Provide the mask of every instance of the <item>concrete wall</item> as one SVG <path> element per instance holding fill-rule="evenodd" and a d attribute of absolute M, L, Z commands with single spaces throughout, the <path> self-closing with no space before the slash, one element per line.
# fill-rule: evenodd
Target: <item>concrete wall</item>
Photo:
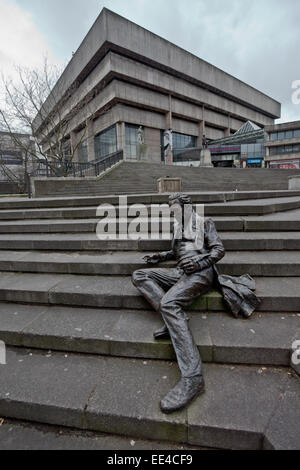
<path fill-rule="evenodd" d="M 231 127 L 235 131 L 248 119 L 262 126 L 272 123 L 272 119 L 262 114 L 186 81 L 180 78 L 173 77 L 163 71 L 156 70 L 146 65 L 110 52 L 97 66 L 87 78 L 71 96 L 61 114 L 65 117 L 81 100 L 83 108 L 87 108 L 86 112 L 82 112 L 71 124 L 71 128 L 76 127 L 85 116 L 94 112 L 100 105 L 104 106 L 109 96 L 109 89 L 102 92 L 86 105 L 90 95 L 97 95 L 107 82 L 113 77 L 119 77 L 135 83 L 138 87 L 134 87 L 128 83 L 120 82 L 122 85 L 114 93 L 116 99 L 134 101 L 136 95 L 140 104 L 144 103 L 154 108 L 158 106 L 163 109 L 168 108 L 167 97 L 170 92 L 175 96 L 172 101 L 173 112 L 187 117 L 202 120 L 202 105 L 215 109 L 215 113 L 206 108 L 207 120 L 216 125 L 226 128 L 228 127 L 228 115 L 231 115 Z M 157 92 L 151 92 L 140 86 L 143 85 L 154 88 Z"/>
<path fill-rule="evenodd" d="M 161 161 L 161 140 L 160 142 L 161 137 L 160 130 L 152 128 L 145 128 L 145 133 L 144 131 L 145 139 L 145 143 L 147 147 L 146 156 L 148 162 L 151 163 L 160 163 Z"/>
<path fill-rule="evenodd" d="M 206 136 L 209 140 L 210 139 L 214 140 L 225 137 L 224 136 L 224 132 L 218 129 L 207 126 L 206 127 Z"/>
<path fill-rule="evenodd" d="M 285 161 L 296 160 L 300 160 L 300 153 L 292 153 L 290 154 L 281 154 L 269 156 L 266 156 L 265 159 L 266 163 L 268 161 L 272 162 L 279 161 Z"/>
<path fill-rule="evenodd" d="M 0 194 L 4 195 L 9 194 L 19 194 L 20 191 L 18 186 L 16 183 L 0 181 Z"/>
<path fill-rule="evenodd" d="M 190 77 L 207 85 L 211 88 L 215 88 L 231 96 L 248 103 L 257 108 L 269 113 L 274 117 L 280 116 L 280 104 L 257 90 L 208 63 L 173 44 L 116 14 L 108 10 L 104 9 L 101 15 L 106 16 L 107 26 L 107 37 L 108 41 L 139 56 L 146 57 L 149 61 L 157 63 L 164 67 Z"/>
<path fill-rule="evenodd" d="M 284 131 L 289 130 L 300 129 L 300 121 L 293 121 L 289 122 L 276 124 L 271 125 L 266 127 L 265 131 L 269 133 L 271 132 Z"/>

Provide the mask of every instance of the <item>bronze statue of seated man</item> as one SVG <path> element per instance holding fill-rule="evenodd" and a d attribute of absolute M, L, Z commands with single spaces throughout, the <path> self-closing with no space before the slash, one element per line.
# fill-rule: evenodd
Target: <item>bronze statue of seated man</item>
<path fill-rule="evenodd" d="M 173 268 L 155 268 L 134 271 L 132 279 L 133 283 L 139 291 L 162 317 L 164 323 L 164 327 L 154 333 L 155 339 L 162 339 L 171 338 L 181 374 L 181 379 L 160 403 L 161 410 L 165 413 L 169 413 L 182 409 L 200 394 L 204 392 L 205 386 L 202 371 L 202 364 L 199 352 L 192 335 L 188 324 L 189 318 L 186 311 L 196 298 L 208 292 L 213 286 L 221 288 L 225 301 L 235 316 L 240 312 L 246 317 L 250 316 L 257 306 L 259 301 L 252 291 L 256 288 L 253 279 L 247 275 L 236 278 L 229 276 L 219 276 L 215 264 L 225 256 L 225 250 L 223 244 L 219 237 L 212 219 L 205 219 L 202 245 L 200 249 L 195 241 L 195 237 L 190 235 L 197 230 L 197 214 L 193 211 L 190 220 L 192 230 L 186 230 L 186 226 L 182 220 L 181 238 L 173 235 L 171 251 L 160 253 L 145 257 L 145 261 L 149 264 L 155 264 L 169 260 L 177 260 L 177 266 Z M 191 205 L 192 201 L 189 196 L 181 193 L 175 193 L 169 197 L 169 206 L 179 206 L 183 209 L 186 204 Z"/>

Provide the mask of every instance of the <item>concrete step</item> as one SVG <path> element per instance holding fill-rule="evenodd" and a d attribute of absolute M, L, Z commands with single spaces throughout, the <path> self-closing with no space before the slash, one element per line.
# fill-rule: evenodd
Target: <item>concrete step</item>
<path fill-rule="evenodd" d="M 100 310 L 85 308 L 13 304 L 1 303 L 0 308 L 1 323 L 0 328 L 0 338 L 6 345 L 51 350 L 132 358 L 175 360 L 175 354 L 170 341 L 155 341 L 152 333 L 163 325 L 159 315 L 153 311 L 116 310 L 106 309 Z M 289 366 L 291 362 L 292 346 L 293 342 L 300 338 L 300 313 L 285 313 L 279 316 L 277 313 L 255 314 L 250 320 L 236 319 L 226 313 L 219 312 L 191 313 L 190 327 L 204 362 L 259 365 Z"/>
<path fill-rule="evenodd" d="M 102 203 L 119 204 L 119 195 L 114 195 L 110 190 L 110 194 L 103 196 L 90 196 L 90 194 L 83 196 L 84 192 L 79 195 L 74 197 L 70 196 L 59 197 L 55 196 L 49 197 L 29 199 L 24 197 L 20 198 L 7 197 L 0 200 L 0 215 L 4 217 L 10 212 L 17 211 L 17 216 L 21 216 L 20 211 L 25 210 L 37 210 L 49 208 L 58 208 L 59 211 L 62 208 L 72 208 L 93 206 L 96 207 Z M 287 198 L 300 196 L 300 191 L 294 190 L 244 191 L 203 191 L 199 190 L 195 192 L 188 192 L 191 196 L 194 203 L 215 203 L 244 200 L 255 200 L 275 198 Z M 133 194 L 128 194 L 128 204 L 134 204 L 138 203 L 149 204 L 168 203 L 169 194 L 163 193 L 145 193 Z"/>
<path fill-rule="evenodd" d="M 97 226 L 101 219 L 100 216 L 99 218 L 77 219 L 68 220 L 62 219 L 52 219 L 47 220 L 43 219 L 19 221 L 10 221 L 0 222 L 0 233 L 76 233 L 80 232 L 95 233 Z M 235 230 L 239 231 L 243 231 L 243 220 L 240 218 L 226 217 L 224 218 L 215 218 L 217 229 L 221 231 L 227 230 L 231 231 Z M 173 221 L 168 218 L 151 218 L 151 220 L 141 219 L 143 226 L 147 227 L 149 231 L 153 231 L 152 226 L 153 222 L 157 223 L 157 227 L 156 231 L 161 232 L 163 227 L 167 227 L 169 234 L 172 226 L 173 228 Z M 127 228 L 134 218 L 128 218 L 128 220 L 122 219 L 110 219 L 112 223 L 116 223 L 117 234 L 120 230 L 119 227 L 121 224 Z"/>
<path fill-rule="evenodd" d="M 74 251 L 148 251 L 152 252 L 159 251 L 166 251 L 170 249 L 170 240 L 153 240 L 149 239 L 133 240 L 99 240 L 95 232 L 91 233 L 83 232 L 85 233 L 36 233 L 0 234 L 0 250 L 21 250 Z M 292 232 L 222 232 L 220 235 L 226 250 L 231 251 L 253 250 L 257 251 L 266 250 L 299 250 L 300 242 L 300 234 L 298 231 Z"/>
<path fill-rule="evenodd" d="M 205 216 L 220 215 L 239 215 L 243 216 L 252 215 L 261 215 L 296 209 L 300 207 L 300 198 L 296 197 L 284 198 L 265 199 L 260 201 L 236 201 L 223 203 L 209 204 L 205 204 Z"/>
<path fill-rule="evenodd" d="M 91 223 L 95 219 L 99 220 L 101 218 L 97 216 L 97 207 L 78 207 L 76 208 L 45 209 L 38 209 L 30 210 L 30 209 L 14 211 L 0 211 L 0 221 L 1 219 L 0 225 L 4 227 L 7 223 L 10 226 L 16 224 L 28 223 L 31 221 L 34 223 L 42 222 L 49 223 L 49 220 L 56 222 L 67 219 L 71 219 L 77 222 L 80 222 L 80 220 L 91 219 Z M 119 207 L 115 205 L 116 216 L 119 217 Z M 131 219 L 136 217 L 136 215 L 127 215 Z M 150 207 L 146 206 L 148 210 L 150 217 Z M 126 206 L 125 211 L 131 206 Z"/>
<path fill-rule="evenodd" d="M 131 275 L 135 270 L 149 268 L 142 259 L 145 253 L 116 251 L 109 253 L 100 253 L 94 252 L 87 254 L 80 252 L 65 253 L 57 252 L 35 252 L 13 251 L 0 251 L 0 271 L 44 273 L 78 274 L 97 275 Z M 247 273 L 253 276 L 278 277 L 300 276 L 300 250 L 298 251 L 268 251 L 258 252 L 248 251 L 232 252 L 228 251 L 224 258 L 217 264 L 220 274 L 239 276 Z M 176 262 L 161 263 L 159 267 L 176 267 Z"/>
<path fill-rule="evenodd" d="M 80 210 L 79 212 L 73 215 L 69 213 L 67 217 L 51 218 L 52 217 L 25 219 L 0 221 L 0 234 L 11 233 L 89 233 L 96 232 L 97 224 L 101 221 L 101 217 L 96 218 L 94 212 L 93 217 L 88 217 L 82 218 L 82 214 Z M 300 231 L 300 210 L 295 211 L 289 211 L 261 216 L 213 216 L 212 218 L 216 225 L 217 230 L 221 232 L 254 232 L 258 231 L 271 232 Z M 147 220 L 141 216 L 140 220 L 142 227 L 146 227 L 149 232 L 154 231 L 151 224 L 155 222 L 157 226 L 156 231 L 161 232 L 163 227 L 170 232 L 174 222 L 168 218 L 162 217 L 155 217 Z M 127 230 L 135 217 L 129 217 L 127 220 L 123 218 L 110 218 L 110 222 L 116 224 L 116 230 L 119 234 L 121 224 Z"/>
<path fill-rule="evenodd" d="M 144 309 L 149 307 L 147 303 L 132 284 L 130 276 L 93 276 L 58 274 L 16 273 L 0 272 L 0 300 L 8 302 L 34 303 L 43 304 L 79 306 L 85 307 L 106 308 Z M 261 300 L 258 311 L 277 312 L 299 312 L 300 300 L 299 277 L 259 277 L 255 279 L 257 285 L 256 294 Z M 211 292 L 197 299 L 191 309 L 198 311 L 224 311 L 222 296 L 216 292 Z"/>
<path fill-rule="evenodd" d="M 261 215 L 297 209 L 300 208 L 300 196 L 295 197 L 285 197 L 264 199 L 260 200 L 230 201 L 218 203 L 204 203 L 204 210 L 205 216 L 234 216 Z M 93 206 L 81 207 L 81 206 L 69 208 L 70 207 L 48 208 L 31 209 L 15 210 L 0 210 L 0 220 L 20 220 L 37 219 L 82 218 L 95 218 L 96 216 L 98 205 Z M 116 217 L 119 217 L 119 201 L 114 200 Z M 137 204 L 141 204 L 146 205 L 150 216 L 151 208 L 148 203 L 140 200 Z M 123 210 L 127 213 L 130 206 L 125 205 Z M 104 204 L 112 204 L 111 202 L 103 201 L 99 205 Z"/>
<path fill-rule="evenodd" d="M 77 451 L 80 450 L 109 451 L 113 450 L 118 452 L 123 451 L 128 451 L 132 452 L 145 450 L 150 451 L 157 450 L 186 451 L 206 450 L 197 446 L 190 446 L 186 444 L 174 443 L 142 439 L 122 436 L 115 434 L 100 433 L 91 431 L 82 431 L 78 429 L 67 428 L 14 420 L 6 419 L 0 428 L 0 450 L 71 450 Z"/>
<path fill-rule="evenodd" d="M 19 348 L 7 348 L 7 365 L 2 367 L 0 378 L 0 417 L 29 421 L 134 437 L 141 439 L 155 439 L 159 441 L 170 441 L 205 447 L 229 449 L 244 449 L 281 448 L 287 445 L 290 450 L 299 448 L 299 414 L 300 380 L 286 368 L 204 364 L 206 392 L 195 400 L 188 409 L 169 415 L 162 414 L 158 403 L 180 378 L 176 364 L 171 362 L 118 358 L 49 352 Z"/>

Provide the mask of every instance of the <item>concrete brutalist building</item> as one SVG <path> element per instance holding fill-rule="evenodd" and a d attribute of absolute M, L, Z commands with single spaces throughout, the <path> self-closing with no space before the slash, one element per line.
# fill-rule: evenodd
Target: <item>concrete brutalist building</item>
<path fill-rule="evenodd" d="M 265 129 L 267 137 L 265 144 L 266 150 L 266 155 L 265 160 L 270 168 L 300 169 L 300 120 L 268 126 Z"/>
<path fill-rule="evenodd" d="M 219 139 L 233 134 L 248 120 L 261 127 L 272 125 L 281 114 L 281 105 L 277 101 L 179 47 L 118 15 L 104 8 L 89 32 L 67 66 L 53 92 L 64 98 L 62 113 L 65 117 L 71 116 L 69 124 L 70 138 L 65 144 L 67 153 L 68 146 L 76 146 L 84 134 L 84 140 L 76 152 L 75 160 L 82 162 L 97 160 L 122 148 L 126 161 L 139 159 L 157 163 L 164 160 L 164 132 L 172 129 L 173 149 L 188 148 L 201 146 L 203 134 L 208 139 Z M 38 135 L 43 124 L 37 117 L 35 124 Z M 78 110 L 75 114 L 71 112 L 74 107 Z"/>

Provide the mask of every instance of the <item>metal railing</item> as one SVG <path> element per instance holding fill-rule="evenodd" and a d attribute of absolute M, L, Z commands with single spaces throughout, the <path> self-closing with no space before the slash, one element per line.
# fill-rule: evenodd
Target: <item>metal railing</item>
<path fill-rule="evenodd" d="M 77 178 L 92 177 L 96 177 L 119 162 L 123 160 L 123 150 L 121 150 L 108 155 L 104 158 L 82 163 L 80 162 L 70 162 L 66 159 L 64 163 L 56 162 L 39 162 L 34 171 L 26 175 L 26 182 L 28 197 L 31 198 L 31 186 L 30 179 L 33 177 L 44 177 L 48 178 L 55 177 L 72 177 Z"/>
<path fill-rule="evenodd" d="M 30 173 L 30 177 L 75 177 L 88 177 L 99 176 L 104 171 L 108 169 L 123 159 L 123 150 L 115 152 L 103 158 L 88 162 L 71 162 L 67 159 L 63 162 L 47 161 L 43 162 L 39 162 L 34 171 Z"/>

